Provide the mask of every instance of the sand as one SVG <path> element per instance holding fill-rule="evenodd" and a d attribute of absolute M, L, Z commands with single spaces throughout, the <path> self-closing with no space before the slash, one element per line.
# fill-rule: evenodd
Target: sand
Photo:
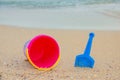
<path fill-rule="evenodd" d="M 120 78 L 120 31 L 104 31 L 86 30 L 62 30 L 49 29 L 51 30 L 43 29 L 33 29 L 21 28 L 5 26 L 1 25 L 0 28 L 0 80 L 119 80 Z M 58 42 L 60 46 L 61 50 L 60 55 L 61 53 L 61 57 L 60 61 L 56 67 L 49 71 L 40 71 L 31 66 L 24 55 L 23 50 L 24 43 L 28 40 L 39 34 L 43 34 L 42 33 L 50 35 L 54 37 Z M 95 37 L 93 43 L 91 54 L 91 56 L 95 59 L 95 63 L 94 68 L 80 68 L 74 67 L 75 56 L 78 54 L 84 53 L 83 52 L 85 47 L 88 39 L 88 35 L 91 31 L 95 32 Z"/>

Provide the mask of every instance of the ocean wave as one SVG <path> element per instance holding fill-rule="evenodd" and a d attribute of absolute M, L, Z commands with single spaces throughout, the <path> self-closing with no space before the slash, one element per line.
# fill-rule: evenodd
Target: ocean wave
<path fill-rule="evenodd" d="M 10 7 L 25 8 L 49 8 L 64 7 L 68 7 L 73 6 L 71 7 L 75 6 L 86 5 L 99 4 L 114 3 L 120 3 L 120 0 L 0 0 L 0 7 Z"/>

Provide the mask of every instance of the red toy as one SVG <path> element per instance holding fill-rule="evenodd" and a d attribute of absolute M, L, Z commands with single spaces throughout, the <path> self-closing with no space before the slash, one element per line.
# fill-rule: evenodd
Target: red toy
<path fill-rule="evenodd" d="M 60 49 L 58 44 L 56 40 L 50 36 L 43 34 L 41 35 L 39 35 L 35 37 L 25 44 L 24 48 L 25 54 L 27 57 L 30 63 L 36 68 L 40 70 L 49 70 L 56 66 L 58 62 L 60 59 Z"/>

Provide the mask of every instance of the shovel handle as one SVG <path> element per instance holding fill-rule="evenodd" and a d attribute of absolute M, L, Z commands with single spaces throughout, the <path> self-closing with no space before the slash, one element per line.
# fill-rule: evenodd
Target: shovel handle
<path fill-rule="evenodd" d="M 89 35 L 89 38 L 84 52 L 84 55 L 88 55 L 89 57 L 91 49 L 92 45 L 92 42 L 94 37 L 94 33 L 92 31 Z"/>

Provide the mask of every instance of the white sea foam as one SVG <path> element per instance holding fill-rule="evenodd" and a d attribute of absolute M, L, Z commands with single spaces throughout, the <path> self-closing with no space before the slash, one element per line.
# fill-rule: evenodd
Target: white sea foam
<path fill-rule="evenodd" d="M 93 5 L 79 6 L 68 8 L 63 8 L 45 9 L 30 9 L 12 8 L 0 8 L 0 24 L 9 25 L 19 26 L 24 27 L 33 28 L 37 28 L 54 29 L 87 29 L 104 30 L 120 30 L 120 7 L 119 9 L 120 5 L 118 4 L 106 4 L 102 5 L 102 4 L 100 5 Z"/>

